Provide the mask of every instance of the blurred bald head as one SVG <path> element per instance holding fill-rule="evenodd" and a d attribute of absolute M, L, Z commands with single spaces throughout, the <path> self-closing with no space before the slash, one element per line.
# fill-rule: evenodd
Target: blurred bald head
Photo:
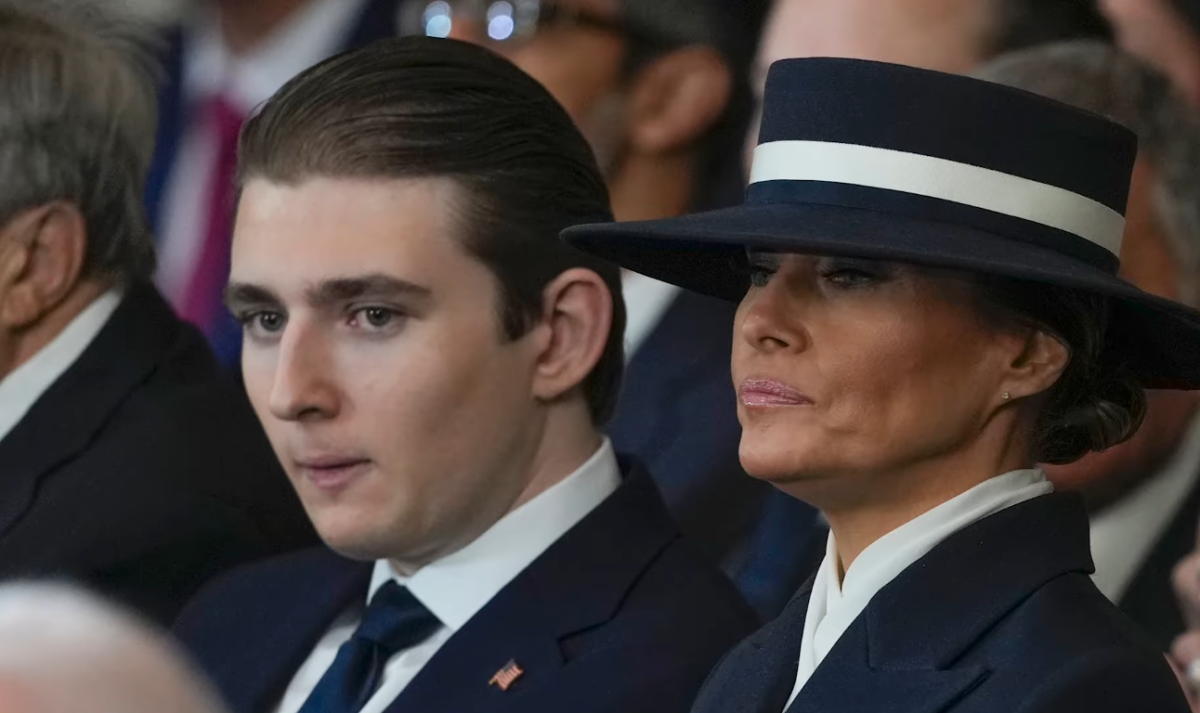
<path fill-rule="evenodd" d="M 190 669 L 167 639 L 130 615 L 77 590 L 54 585 L 14 584 L 0 587 L 0 713 L 225 713 L 213 693 Z"/>

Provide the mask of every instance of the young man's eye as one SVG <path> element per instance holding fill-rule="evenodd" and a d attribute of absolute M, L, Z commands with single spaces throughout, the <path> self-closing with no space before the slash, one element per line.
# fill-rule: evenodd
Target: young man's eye
<path fill-rule="evenodd" d="M 379 330 L 393 326 L 404 316 L 395 310 L 382 307 L 367 307 L 358 309 L 351 314 L 351 325 L 368 329 Z"/>
<path fill-rule="evenodd" d="M 263 310 L 244 313 L 237 316 L 245 331 L 252 336 L 272 335 L 281 332 L 286 324 L 286 317 L 280 312 Z"/>

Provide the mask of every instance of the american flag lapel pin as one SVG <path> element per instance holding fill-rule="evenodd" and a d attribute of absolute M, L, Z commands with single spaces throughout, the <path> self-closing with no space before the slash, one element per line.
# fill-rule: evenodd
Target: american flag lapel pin
<path fill-rule="evenodd" d="M 503 691 L 507 691 L 513 684 L 524 672 L 514 660 L 510 660 L 498 671 L 497 671 L 488 684 L 497 686 Z"/>

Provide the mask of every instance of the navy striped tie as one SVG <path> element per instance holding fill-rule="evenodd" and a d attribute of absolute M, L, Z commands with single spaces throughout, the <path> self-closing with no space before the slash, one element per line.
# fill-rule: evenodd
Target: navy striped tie
<path fill-rule="evenodd" d="M 405 588 L 390 580 L 376 592 L 353 636 L 339 648 L 336 658 L 300 709 L 299 713 L 356 713 L 370 700 L 381 684 L 385 665 L 392 656 L 425 640 L 442 625 L 437 618 Z"/>

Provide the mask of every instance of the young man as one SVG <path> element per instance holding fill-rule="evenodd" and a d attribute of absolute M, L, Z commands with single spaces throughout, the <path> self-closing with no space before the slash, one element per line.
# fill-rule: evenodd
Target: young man
<path fill-rule="evenodd" d="M 727 580 L 683 545 L 648 474 L 618 459 L 600 431 L 614 408 L 623 365 L 624 308 L 617 268 L 582 256 L 557 241 L 558 230 L 580 221 L 610 218 L 607 192 L 588 145 L 563 109 L 535 81 L 487 50 L 456 42 L 422 39 L 386 41 L 321 64 L 283 87 L 243 133 L 239 169 L 242 194 L 235 230 L 229 305 L 246 330 L 242 365 L 249 396 L 318 531 L 330 547 L 245 570 L 216 584 L 184 613 L 176 630 L 240 713 L 472 710 L 683 712 L 715 659 L 753 627 L 754 616 Z"/>

